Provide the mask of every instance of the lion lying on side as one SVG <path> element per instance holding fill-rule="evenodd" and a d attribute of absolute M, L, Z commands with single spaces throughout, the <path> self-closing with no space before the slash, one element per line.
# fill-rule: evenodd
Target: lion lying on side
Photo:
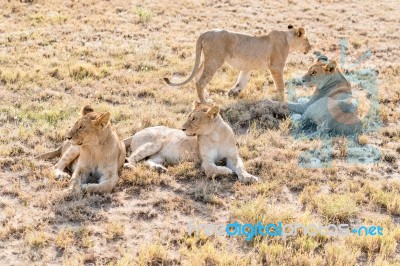
<path fill-rule="evenodd" d="M 80 188 L 84 191 L 91 193 L 108 193 L 114 188 L 117 183 L 119 178 L 118 171 L 125 161 L 126 151 L 124 143 L 120 141 L 115 131 L 110 124 L 110 115 L 108 112 L 104 113 L 96 113 L 91 107 L 87 106 L 82 109 L 82 116 L 67 134 L 67 139 L 61 147 L 51 152 L 40 155 L 36 158 L 43 159 L 50 158 L 62 154 L 61 158 L 54 167 L 54 173 L 57 178 L 70 177 L 64 170 L 68 167 L 73 172 L 71 180 L 71 184 L 68 191 Z M 98 184 L 92 183 L 87 183 L 92 176 L 99 179 Z"/>
<path fill-rule="evenodd" d="M 327 133 L 351 135 L 361 130 L 361 122 L 356 113 L 357 109 L 357 100 L 352 95 L 350 84 L 342 74 L 338 68 L 335 61 L 330 61 L 324 56 L 320 56 L 314 64 L 309 69 L 307 73 L 303 76 L 302 81 L 305 86 L 310 87 L 316 86 L 314 93 L 308 102 L 302 104 L 298 103 L 289 103 L 288 108 L 293 113 L 302 114 L 300 123 L 301 127 L 305 127 L 311 124 L 317 124 L 317 131 L 311 135 L 319 135 Z"/>
<path fill-rule="evenodd" d="M 132 154 L 128 159 L 129 163 L 125 164 L 126 167 L 132 167 L 138 162 L 144 159 L 149 166 L 158 170 L 167 171 L 162 162 L 176 163 L 183 160 L 189 160 L 196 161 L 201 160 L 203 168 L 207 177 L 218 175 L 228 175 L 235 172 L 241 182 L 251 182 L 258 181 L 258 178 L 248 173 L 245 168 L 241 159 L 238 154 L 234 133 L 227 123 L 225 123 L 219 114 L 219 107 L 195 102 L 193 110 L 184 124 L 182 130 L 172 129 L 164 126 L 150 127 L 138 132 L 130 139 Z M 226 158 L 226 166 L 218 166 L 214 163 Z"/>
<path fill-rule="evenodd" d="M 289 52 L 295 50 L 306 54 L 311 48 L 309 41 L 305 36 L 305 30 L 302 28 L 295 29 L 290 24 L 287 31 L 272 31 L 268 34 L 260 37 L 223 30 L 212 30 L 201 34 L 196 43 L 196 55 L 194 68 L 189 78 L 181 83 L 171 83 L 168 78 L 164 78 L 165 82 L 171 86 L 181 86 L 187 84 L 195 77 L 197 93 L 201 103 L 206 101 L 204 93 L 205 87 L 211 80 L 219 68 L 226 62 L 235 68 L 241 70 L 236 83 L 229 92 L 229 96 L 237 96 L 245 87 L 251 74 L 251 70 L 262 69 L 269 69 L 275 84 L 275 88 L 277 95 L 277 100 L 284 101 L 284 90 L 283 71 Z M 202 50 L 204 55 L 204 60 L 200 65 L 200 59 Z"/>

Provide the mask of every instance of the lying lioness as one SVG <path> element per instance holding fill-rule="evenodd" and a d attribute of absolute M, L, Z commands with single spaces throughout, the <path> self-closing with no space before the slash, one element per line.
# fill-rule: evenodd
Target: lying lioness
<path fill-rule="evenodd" d="M 85 192 L 106 193 L 111 192 L 117 183 L 119 178 L 118 173 L 119 168 L 122 167 L 126 156 L 126 151 L 124 142 L 120 141 L 115 131 L 110 124 L 110 113 L 96 113 L 91 107 L 87 106 L 81 110 L 82 117 L 75 123 L 73 127 L 67 134 L 67 139 L 61 147 L 54 151 L 35 157 L 43 159 L 53 157 L 61 153 L 62 156 L 55 166 L 54 171 L 56 178 L 69 177 L 64 171 L 67 166 L 72 172 L 71 184 L 68 190 L 71 191 L 80 187 Z M 91 177 L 98 178 L 99 183 L 87 183 Z"/>
<path fill-rule="evenodd" d="M 342 74 L 337 66 L 335 61 L 329 61 L 327 57 L 323 56 L 319 56 L 317 60 L 309 69 L 302 79 L 303 84 L 308 87 L 312 87 L 316 86 L 315 90 L 310 100 L 305 103 L 289 103 L 288 108 L 293 113 L 302 114 L 301 121 L 301 126 L 304 127 L 311 123 L 317 125 L 317 131 L 311 135 L 318 135 L 331 133 L 336 134 L 353 134 L 361 130 L 361 121 L 357 115 L 357 100 L 352 96 L 351 85 Z"/>
<path fill-rule="evenodd" d="M 219 107 L 196 102 L 193 110 L 184 124 L 182 130 L 174 129 L 162 126 L 147 128 L 136 133 L 131 139 L 131 146 L 132 154 L 128 159 L 129 163 L 125 164 L 126 167 L 132 167 L 138 162 L 145 159 L 147 164 L 151 167 L 163 171 L 167 169 L 161 164 L 167 161 L 170 163 L 176 163 L 183 160 L 201 160 L 203 168 L 207 177 L 218 175 L 227 175 L 235 172 L 241 182 L 253 182 L 258 180 L 258 178 L 248 173 L 245 168 L 236 148 L 234 133 L 227 123 L 225 123 L 219 113 Z M 226 166 L 218 166 L 214 163 L 226 158 Z"/>
<path fill-rule="evenodd" d="M 229 95 L 236 96 L 244 89 L 251 74 L 251 70 L 262 69 L 269 69 L 275 84 L 276 93 L 278 94 L 277 98 L 280 102 L 284 100 L 284 90 L 283 71 L 289 51 L 295 50 L 306 54 L 311 48 L 309 41 L 305 36 L 305 30 L 302 28 L 295 29 L 290 24 L 287 31 L 271 31 L 268 35 L 258 37 L 224 30 L 212 30 L 201 34 L 196 43 L 196 55 L 194 68 L 189 78 L 181 83 L 171 83 L 168 78 L 164 78 L 165 82 L 171 86 L 181 86 L 186 84 L 195 77 L 197 93 L 201 102 L 205 102 L 204 88 L 224 62 L 228 62 L 233 67 L 240 70 L 240 73 L 236 83 L 229 92 Z M 200 64 L 201 51 L 203 51 L 204 57 L 204 61 Z"/>

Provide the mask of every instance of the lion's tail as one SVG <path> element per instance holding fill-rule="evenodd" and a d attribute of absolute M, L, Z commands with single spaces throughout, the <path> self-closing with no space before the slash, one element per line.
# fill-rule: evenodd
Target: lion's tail
<path fill-rule="evenodd" d="M 44 160 L 53 158 L 57 156 L 60 156 L 62 152 L 62 145 L 60 146 L 56 149 L 52 151 L 45 153 L 42 154 L 35 157 L 35 159 L 40 159 Z"/>
<path fill-rule="evenodd" d="M 164 82 L 165 81 L 167 85 L 172 86 L 182 86 L 190 82 L 194 77 L 199 67 L 200 63 L 201 54 L 202 48 L 202 44 L 205 32 L 204 34 L 200 35 L 196 43 L 196 53 L 195 64 L 191 74 L 189 78 L 184 81 L 180 83 L 174 83 L 170 82 L 169 78 L 164 78 Z"/>

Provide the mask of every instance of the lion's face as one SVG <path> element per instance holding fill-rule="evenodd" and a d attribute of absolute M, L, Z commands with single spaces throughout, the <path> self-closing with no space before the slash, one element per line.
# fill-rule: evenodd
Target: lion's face
<path fill-rule="evenodd" d="M 295 50 L 302 53 L 307 54 L 311 49 L 311 45 L 308 39 L 305 35 L 305 31 L 304 28 L 302 28 L 294 29 L 293 26 L 289 25 L 288 28 L 293 30 L 294 32 L 294 38 L 291 45 L 292 46 L 291 49 Z"/>
<path fill-rule="evenodd" d="M 336 62 L 334 61 L 329 62 L 327 61 L 318 60 L 309 68 L 307 73 L 302 77 L 302 81 L 305 86 L 310 87 L 316 86 L 322 88 L 324 85 L 332 76 L 337 70 Z"/>
<path fill-rule="evenodd" d="M 82 109 L 82 117 L 78 119 L 78 120 L 74 125 L 72 129 L 67 133 L 67 138 L 72 144 L 77 145 L 85 145 L 90 144 L 97 143 L 98 138 L 97 137 L 108 124 L 110 117 L 110 113 L 106 112 L 107 113 L 98 113 L 94 112 L 92 108 L 87 106 Z"/>
<path fill-rule="evenodd" d="M 207 104 L 203 104 L 195 101 L 194 105 L 194 109 L 189 115 L 186 121 L 182 127 L 182 129 L 187 136 L 193 136 L 200 135 L 209 134 L 212 129 L 213 122 L 219 114 L 219 106 L 211 106 Z"/>

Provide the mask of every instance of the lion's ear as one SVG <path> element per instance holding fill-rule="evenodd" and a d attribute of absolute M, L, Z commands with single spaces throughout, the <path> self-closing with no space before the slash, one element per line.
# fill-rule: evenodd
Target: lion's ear
<path fill-rule="evenodd" d="M 108 112 L 107 112 L 100 114 L 93 122 L 95 127 L 100 128 L 100 127 L 103 128 L 109 123 L 110 117 L 110 113 Z"/>
<path fill-rule="evenodd" d="M 199 106 L 200 106 L 201 103 L 198 101 L 194 101 L 193 104 L 193 109 L 195 109 Z"/>
<path fill-rule="evenodd" d="M 88 105 L 84 107 L 81 109 L 81 115 L 84 116 L 89 113 L 92 112 L 94 112 L 94 109 L 90 106 Z"/>
<path fill-rule="evenodd" d="M 324 67 L 325 70 L 331 73 L 334 72 L 337 66 L 336 62 L 333 59 L 330 63 L 325 66 Z"/>
<path fill-rule="evenodd" d="M 300 27 L 302 28 L 297 29 L 296 32 L 297 37 L 301 37 L 305 35 L 305 31 L 304 28 Z"/>
<path fill-rule="evenodd" d="M 213 119 L 219 114 L 220 108 L 217 106 L 213 106 L 205 113 L 212 119 Z"/>

